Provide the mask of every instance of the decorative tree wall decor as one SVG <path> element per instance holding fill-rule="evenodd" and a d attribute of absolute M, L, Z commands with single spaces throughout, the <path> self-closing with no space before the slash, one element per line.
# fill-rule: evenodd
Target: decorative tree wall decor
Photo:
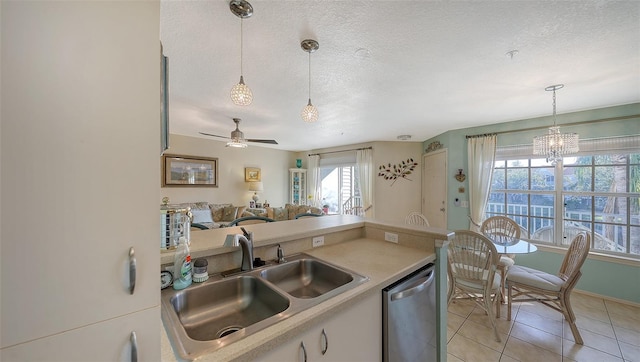
<path fill-rule="evenodd" d="M 392 164 L 383 165 L 379 166 L 379 171 L 378 176 L 384 177 L 385 180 L 393 180 L 391 187 L 398 178 L 402 178 L 413 181 L 406 176 L 410 175 L 418 164 L 418 163 L 413 160 L 413 158 L 410 158 L 405 161 L 403 161 L 399 164 L 391 165 Z"/>

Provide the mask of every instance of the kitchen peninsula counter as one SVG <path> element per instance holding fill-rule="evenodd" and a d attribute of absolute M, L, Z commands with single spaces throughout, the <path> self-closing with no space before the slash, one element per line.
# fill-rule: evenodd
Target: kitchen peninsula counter
<path fill-rule="evenodd" d="M 197 361 L 219 361 L 250 360 L 299 335 L 313 325 L 344 309 L 352 306 L 374 293 L 379 293 L 383 288 L 418 268 L 436 260 L 435 247 L 446 242 L 452 234 L 446 230 L 432 228 L 424 229 L 374 222 L 351 216 L 323 217 L 249 226 L 255 234 L 256 240 L 254 247 L 265 247 L 270 250 L 269 246 L 274 243 L 281 243 L 289 256 L 294 252 L 287 252 L 287 241 L 291 243 L 291 248 L 300 243 L 309 244 L 307 249 L 301 251 L 341 267 L 346 268 L 368 277 L 368 281 L 358 286 L 253 334 L 209 354 L 199 357 Z M 162 348 L 162 361 L 169 362 L 182 360 L 174 354 L 166 332 L 163 327 L 161 344 Z M 325 246 L 312 248 L 310 243 L 312 237 L 324 235 L 327 242 Z M 358 234 L 355 238 L 334 242 L 331 234 L 345 234 L 349 235 Z M 397 234 L 398 244 L 384 241 L 385 231 Z M 272 224 L 283 224 L 284 229 L 276 228 L 267 231 L 264 226 L 276 226 Z M 196 231 L 192 236 L 192 245 L 198 249 Z M 446 280 L 446 276 L 440 275 L 441 280 Z M 206 246 L 199 251 L 204 252 Z"/>

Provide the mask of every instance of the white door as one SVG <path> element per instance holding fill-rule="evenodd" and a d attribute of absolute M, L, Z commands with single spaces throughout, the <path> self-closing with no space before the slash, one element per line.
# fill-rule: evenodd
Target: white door
<path fill-rule="evenodd" d="M 446 196 L 447 194 L 447 150 L 444 149 L 425 154 L 423 158 L 422 208 L 422 212 L 429 221 L 430 226 L 442 228 L 447 228 Z"/>

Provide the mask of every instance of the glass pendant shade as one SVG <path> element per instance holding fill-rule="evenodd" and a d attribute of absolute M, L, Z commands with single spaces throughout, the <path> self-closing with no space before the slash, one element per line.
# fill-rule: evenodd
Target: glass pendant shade
<path fill-rule="evenodd" d="M 241 148 L 245 148 L 248 146 L 246 142 L 243 141 L 245 140 L 230 140 L 226 145 L 226 147 Z"/>
<path fill-rule="evenodd" d="M 556 124 L 556 90 L 563 88 L 564 84 L 557 84 L 545 88 L 546 91 L 553 91 L 553 126 L 548 129 L 548 134 L 534 137 L 533 142 L 533 154 L 538 155 L 545 156 L 547 162 L 549 162 L 553 165 L 555 165 L 567 155 L 577 153 L 579 150 L 579 137 L 577 133 L 560 133 L 560 129 Z"/>
<path fill-rule="evenodd" d="M 316 107 L 312 105 L 311 100 L 310 98 L 308 104 L 304 107 L 301 113 L 302 119 L 306 122 L 312 123 L 317 121 L 318 119 L 318 111 Z"/>
<path fill-rule="evenodd" d="M 242 106 L 246 106 L 251 104 L 253 97 L 251 89 L 244 83 L 243 76 L 240 76 L 240 80 L 238 84 L 234 85 L 231 91 L 231 98 L 234 104 Z"/>
<path fill-rule="evenodd" d="M 534 137 L 533 144 L 533 151 L 534 155 L 540 155 L 545 156 L 547 161 L 554 165 L 562 159 L 566 155 L 577 153 L 579 150 L 578 141 L 579 143 L 579 136 L 575 133 L 560 133 L 560 130 L 558 126 L 554 126 L 549 128 L 548 134 Z"/>

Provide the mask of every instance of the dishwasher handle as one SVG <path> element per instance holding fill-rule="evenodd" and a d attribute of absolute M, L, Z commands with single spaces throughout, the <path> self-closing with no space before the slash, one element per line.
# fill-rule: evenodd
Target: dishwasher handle
<path fill-rule="evenodd" d="M 416 286 L 395 293 L 390 296 L 390 300 L 393 301 L 398 300 L 409 297 L 413 295 L 422 291 L 434 282 L 435 273 L 432 269 L 427 276 L 418 280 L 422 281 Z"/>

